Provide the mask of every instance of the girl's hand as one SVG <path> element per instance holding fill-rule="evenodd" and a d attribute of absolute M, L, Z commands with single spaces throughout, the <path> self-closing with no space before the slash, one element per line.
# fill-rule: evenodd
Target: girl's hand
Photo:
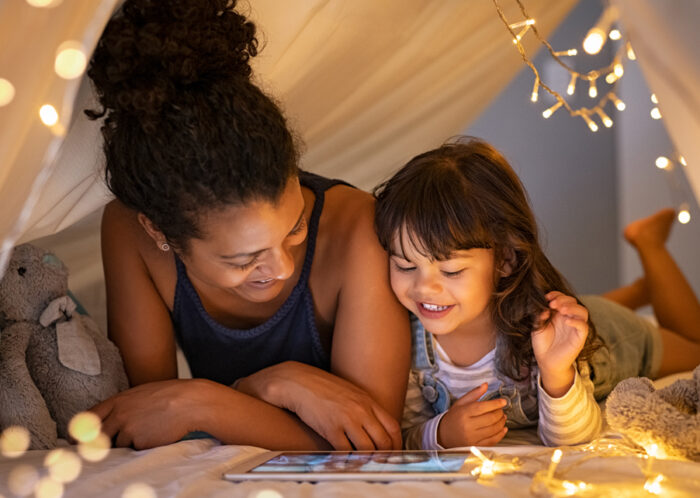
<path fill-rule="evenodd" d="M 488 446 L 497 444 L 505 435 L 508 429 L 505 427 L 506 417 L 503 411 L 506 401 L 502 399 L 497 399 L 486 401 L 477 400 L 487 392 L 488 384 L 484 383 L 458 399 L 450 408 L 440 421 L 437 439 L 440 445 L 447 448 L 476 445 L 477 446 Z"/>
<path fill-rule="evenodd" d="M 289 361 L 262 370 L 237 382 L 235 388 L 241 392 L 256 397 L 270 404 L 292 411 L 307 425 L 332 445 L 335 450 L 391 450 L 400 450 L 402 446 L 400 427 L 396 420 L 389 414 L 364 391 L 347 381 L 317 368 L 297 362 Z"/>
<path fill-rule="evenodd" d="M 588 333 L 588 312 L 586 308 L 578 303 L 574 297 L 569 296 L 557 291 L 549 293 L 545 296 L 548 300 L 551 311 L 544 312 L 540 317 L 541 322 L 545 322 L 553 311 L 553 317 L 548 325 L 532 333 L 532 342 L 534 354 L 540 371 L 543 386 L 550 396 L 559 397 L 566 393 L 573 383 L 575 374 L 573 366 L 578 355 L 584 346 Z"/>
<path fill-rule="evenodd" d="M 102 431 L 113 441 L 113 445 L 119 447 L 132 447 L 136 449 L 144 449 L 173 443 L 178 441 L 190 432 L 197 430 L 199 422 L 194 417 L 207 406 L 207 395 L 213 383 L 202 380 L 169 380 L 143 384 L 120 393 L 100 403 L 90 410 L 99 416 L 102 421 Z"/>

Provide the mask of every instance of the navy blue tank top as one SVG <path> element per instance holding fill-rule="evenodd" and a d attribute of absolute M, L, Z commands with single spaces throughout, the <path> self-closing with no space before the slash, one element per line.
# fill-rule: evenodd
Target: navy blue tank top
<path fill-rule="evenodd" d="M 297 361 L 327 370 L 329 366 L 328 355 L 322 346 L 316 324 L 312 297 L 308 282 L 314 254 L 315 243 L 326 190 L 335 185 L 345 183 L 339 180 L 332 180 L 307 172 L 300 172 L 300 183 L 314 192 L 315 200 L 308 226 L 307 247 L 301 275 L 290 295 L 274 315 L 261 325 L 248 329 L 230 329 L 215 321 L 206 311 L 186 272 L 186 267 L 176 255 L 177 280 L 173 308 L 171 315 L 177 340 L 187 359 L 194 378 L 204 378 L 228 385 L 239 379 L 269 366 L 289 360 Z"/>

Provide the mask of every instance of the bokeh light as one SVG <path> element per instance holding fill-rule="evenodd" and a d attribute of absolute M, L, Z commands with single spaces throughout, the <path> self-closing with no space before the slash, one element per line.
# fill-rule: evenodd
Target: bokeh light
<path fill-rule="evenodd" d="M 39 473 L 33 466 L 25 464 L 20 464 L 13 468 L 9 473 L 7 479 L 7 486 L 11 493 L 20 496 L 26 496 L 34 492 L 35 486 L 39 479 Z"/>
<path fill-rule="evenodd" d="M 58 113 L 54 107 L 48 104 L 45 104 L 40 108 L 39 113 L 41 120 L 45 125 L 50 126 L 55 125 L 58 121 Z"/>
<path fill-rule="evenodd" d="M 122 498 L 157 498 L 157 495 L 154 489 L 150 486 L 144 483 L 132 483 L 126 487 L 122 494 Z"/>
<path fill-rule="evenodd" d="M 73 417 L 69 423 L 68 428 L 69 434 L 76 440 L 82 443 L 87 443 L 93 441 L 100 435 L 101 427 L 101 420 L 94 412 L 80 412 Z"/>
<path fill-rule="evenodd" d="M 80 43 L 75 41 L 66 41 L 59 46 L 54 64 L 55 71 L 59 77 L 70 80 L 81 76 L 86 68 L 87 62 L 87 57 L 84 49 Z"/>
<path fill-rule="evenodd" d="M 273 489 L 261 489 L 263 490 L 258 490 L 251 493 L 247 498 L 283 498 L 283 495 L 279 492 Z"/>
<path fill-rule="evenodd" d="M 62 0 L 26 0 L 28 4 L 34 7 L 42 8 L 53 7 L 57 6 L 62 3 Z"/>
<path fill-rule="evenodd" d="M 63 484 L 59 482 L 54 481 L 51 477 L 45 476 L 39 480 L 39 481 L 36 485 L 34 492 L 36 498 L 59 498 L 63 495 L 64 489 Z"/>
<path fill-rule="evenodd" d="M 10 103 L 14 99 L 15 93 L 15 88 L 9 80 L 0 77 L 0 107 L 4 106 Z"/>
<path fill-rule="evenodd" d="M 660 169 L 666 169 L 670 165 L 670 161 L 667 157 L 663 156 L 658 156 L 655 162 L 655 165 Z"/>
<path fill-rule="evenodd" d="M 10 426 L 5 429 L 0 436 L 0 453 L 4 456 L 10 458 L 15 458 L 24 454 L 29 447 L 31 441 L 31 437 L 28 430 L 26 428 L 19 426 Z"/>
<path fill-rule="evenodd" d="M 110 439 L 104 434 L 100 433 L 94 440 L 87 442 L 80 443 L 78 446 L 78 454 L 84 459 L 91 462 L 97 462 L 103 460 L 108 455 L 111 445 Z"/>
<path fill-rule="evenodd" d="M 72 452 L 65 449 L 58 448 L 49 452 L 46 456 L 43 464 L 48 468 L 49 474 L 53 480 L 59 483 L 68 483 L 74 481 L 79 475 L 82 469 L 82 463 L 79 456 Z"/>

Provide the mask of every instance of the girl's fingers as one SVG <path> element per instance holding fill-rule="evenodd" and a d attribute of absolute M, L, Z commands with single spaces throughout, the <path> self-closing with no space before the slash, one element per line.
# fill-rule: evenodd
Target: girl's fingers
<path fill-rule="evenodd" d="M 504 427 L 499 430 L 494 434 L 487 436 L 480 440 L 474 445 L 478 446 L 491 446 L 496 444 L 501 441 L 508 431 L 508 427 Z"/>
<path fill-rule="evenodd" d="M 487 413 L 478 417 L 474 417 L 471 422 L 476 429 L 484 429 L 493 430 L 492 434 L 504 427 L 507 419 L 504 413 L 500 410 Z"/>
<path fill-rule="evenodd" d="M 502 398 L 486 401 L 476 402 L 471 405 L 466 413 L 471 417 L 478 417 L 494 411 L 502 411 L 502 408 L 506 405 L 506 401 Z"/>
<path fill-rule="evenodd" d="M 588 323 L 585 321 L 574 319 L 567 319 L 564 323 L 568 326 L 574 328 L 582 335 L 587 336 L 588 332 Z"/>

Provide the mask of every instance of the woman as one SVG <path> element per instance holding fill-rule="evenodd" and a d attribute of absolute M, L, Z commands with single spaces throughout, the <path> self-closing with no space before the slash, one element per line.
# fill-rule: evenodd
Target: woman
<path fill-rule="evenodd" d="M 236 4 L 225 0 L 129 0 L 108 24 L 88 70 L 100 97 L 102 112 L 87 111 L 94 118 L 104 116 L 106 179 L 116 199 L 104 209 L 102 236 L 110 338 L 120 347 L 132 388 L 92 409 L 103 419 L 103 430 L 119 446 L 142 448 L 171 443 L 198 429 L 224 442 L 287 450 L 333 447 L 337 449 L 400 449 L 399 425 L 411 352 L 408 320 L 389 288 L 387 258 L 373 233 L 373 197 L 347 185 L 297 170 L 297 147 L 278 107 L 250 81 L 249 58 L 258 53 L 254 25 L 233 10 Z M 176 341 L 188 357 L 194 380 L 176 380 Z"/>

